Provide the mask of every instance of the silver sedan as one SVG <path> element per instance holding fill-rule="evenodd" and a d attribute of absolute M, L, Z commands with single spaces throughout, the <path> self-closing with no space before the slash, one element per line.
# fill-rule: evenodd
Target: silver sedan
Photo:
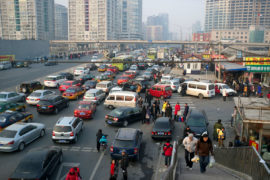
<path fill-rule="evenodd" d="M 25 94 L 21 93 L 11 92 L 0 92 L 0 102 L 20 102 L 18 101 L 24 102 L 26 98 L 25 99 Z"/>
<path fill-rule="evenodd" d="M 4 152 L 8 152 L 17 151 L 15 150 L 21 151 L 24 149 L 25 145 L 29 144 L 35 140 L 40 137 L 43 137 L 45 133 L 45 125 L 40 123 L 16 123 L 14 124 L 9 126 L 2 131 L 0 133 L 0 151 Z"/>

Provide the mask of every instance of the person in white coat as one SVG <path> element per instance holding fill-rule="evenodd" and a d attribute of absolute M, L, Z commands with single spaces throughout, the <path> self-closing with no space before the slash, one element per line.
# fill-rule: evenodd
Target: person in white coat
<path fill-rule="evenodd" d="M 193 162 L 191 161 L 194 156 L 194 151 L 195 153 L 196 146 L 198 139 L 194 137 L 192 133 L 188 133 L 190 134 L 188 136 L 184 138 L 183 143 L 183 144 L 185 148 L 185 155 L 186 167 L 190 169 L 191 170 L 192 170 Z"/>

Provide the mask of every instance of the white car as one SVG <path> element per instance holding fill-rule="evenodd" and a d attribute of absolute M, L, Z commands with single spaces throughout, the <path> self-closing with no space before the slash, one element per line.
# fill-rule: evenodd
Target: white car
<path fill-rule="evenodd" d="M 38 104 L 38 103 L 40 100 L 41 99 L 45 96 L 50 95 L 54 95 L 55 93 L 55 92 L 48 90 L 37 90 L 33 92 L 26 98 L 26 102 L 29 104 L 34 105 Z"/>
<path fill-rule="evenodd" d="M 89 69 L 85 67 L 77 67 L 74 71 L 74 75 L 77 76 L 84 75 L 89 73 Z"/>
<path fill-rule="evenodd" d="M 136 65 L 132 65 L 129 70 L 132 71 L 137 71 L 138 70 L 138 66 Z"/>
<path fill-rule="evenodd" d="M 18 101 L 24 102 L 25 100 L 25 95 L 24 93 L 8 92 L 0 92 L 0 102 L 20 102 Z"/>
<path fill-rule="evenodd" d="M 220 89 L 220 94 L 222 94 L 224 90 L 225 90 L 228 95 L 231 96 L 235 95 L 238 93 L 236 91 L 231 88 L 226 84 L 220 83 L 215 83 L 215 86 L 218 86 L 219 91 Z"/>
<path fill-rule="evenodd" d="M 173 79 L 173 77 L 169 75 L 162 75 L 161 82 L 164 81 L 169 81 Z"/>
<path fill-rule="evenodd" d="M 64 76 L 60 75 L 50 75 L 52 76 L 47 76 L 45 80 L 44 81 L 44 85 L 47 87 L 54 87 L 58 88 L 66 79 Z"/>
<path fill-rule="evenodd" d="M 157 84 L 162 85 L 167 85 L 171 87 L 172 91 L 176 92 L 178 89 L 180 85 L 178 81 L 174 81 L 173 80 L 169 81 L 162 81 Z"/>
<path fill-rule="evenodd" d="M 161 69 L 162 68 L 158 65 L 154 65 L 151 67 L 157 71 L 160 71 Z"/>
<path fill-rule="evenodd" d="M 119 91 L 123 91 L 123 88 L 118 86 L 114 87 L 110 90 L 109 94 L 110 93 L 111 93 Z"/>

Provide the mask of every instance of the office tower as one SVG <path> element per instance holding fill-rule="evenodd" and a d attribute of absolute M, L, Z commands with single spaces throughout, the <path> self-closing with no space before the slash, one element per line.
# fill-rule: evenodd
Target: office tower
<path fill-rule="evenodd" d="M 58 40 L 67 40 L 68 38 L 68 11 L 66 7 L 62 5 L 58 4 L 55 4 L 55 39 Z"/>
<path fill-rule="evenodd" d="M 147 26 L 146 32 L 146 36 L 147 40 L 163 40 L 163 27 L 161 26 Z"/>
<path fill-rule="evenodd" d="M 162 39 L 160 40 L 168 40 L 169 38 L 169 19 L 168 14 L 160 14 L 156 16 L 149 16 L 147 19 L 147 26 L 162 26 Z"/>

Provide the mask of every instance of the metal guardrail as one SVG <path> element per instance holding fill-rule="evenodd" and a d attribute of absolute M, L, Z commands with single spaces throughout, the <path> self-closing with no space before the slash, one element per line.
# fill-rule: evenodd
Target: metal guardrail
<path fill-rule="evenodd" d="M 241 147 L 237 148 L 234 147 L 230 148 L 216 148 L 214 149 L 215 153 L 215 158 L 216 162 L 225 166 L 229 168 L 248 175 L 252 177 L 253 180 L 270 180 L 270 170 L 268 166 L 264 160 L 261 157 L 257 151 L 254 147 Z"/>

